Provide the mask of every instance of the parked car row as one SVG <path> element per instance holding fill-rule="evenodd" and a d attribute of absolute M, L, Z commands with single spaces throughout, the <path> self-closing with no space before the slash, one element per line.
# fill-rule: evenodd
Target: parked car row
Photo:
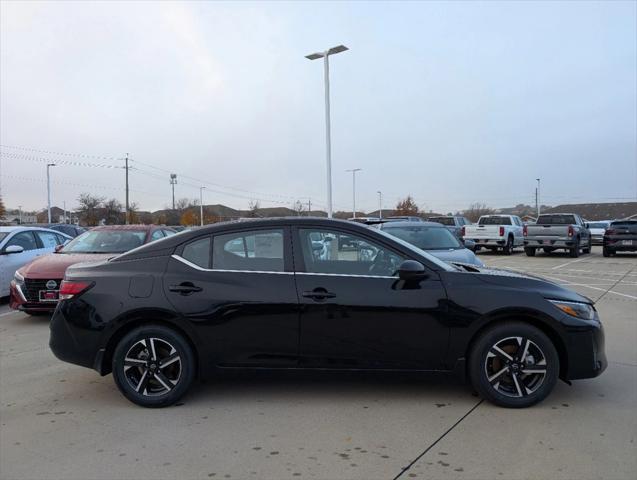
<path fill-rule="evenodd" d="M 175 234 L 171 228 L 148 225 L 122 225 L 118 226 L 100 226 L 84 232 L 74 238 L 58 231 L 36 227 L 0 227 L 1 274 L 2 296 L 10 295 L 10 307 L 31 314 L 53 311 L 58 302 L 60 286 L 66 270 L 71 265 L 82 262 L 99 261 L 130 250 L 149 242 Z"/>

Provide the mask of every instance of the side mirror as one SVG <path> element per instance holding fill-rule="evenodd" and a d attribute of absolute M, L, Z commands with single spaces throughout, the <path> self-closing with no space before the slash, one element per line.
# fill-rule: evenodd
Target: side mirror
<path fill-rule="evenodd" d="M 54 252 L 57 253 L 62 250 L 64 246 L 66 243 L 64 244 L 60 244 L 55 246 L 57 247 L 54 248 Z"/>
<path fill-rule="evenodd" d="M 406 260 L 399 265 L 398 273 L 400 280 L 415 280 L 425 278 L 426 274 L 425 268 L 423 264 L 417 261 L 413 260 Z"/>
<path fill-rule="evenodd" d="M 463 243 L 465 247 L 466 248 L 473 251 L 474 250 L 476 245 L 474 240 L 469 239 L 465 239 L 463 242 Z"/>
<path fill-rule="evenodd" d="M 12 245 L 5 248 L 3 253 L 8 254 L 22 253 L 25 249 L 21 246 L 17 245 Z"/>

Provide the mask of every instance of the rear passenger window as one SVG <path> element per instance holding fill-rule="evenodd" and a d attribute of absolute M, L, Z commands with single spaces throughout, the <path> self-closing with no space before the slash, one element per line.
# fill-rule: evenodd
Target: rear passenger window
<path fill-rule="evenodd" d="M 278 229 L 243 232 L 215 236 L 213 242 L 213 260 L 212 264 L 214 269 L 229 270 L 270 271 L 283 272 L 284 268 L 283 229 Z"/>
<path fill-rule="evenodd" d="M 187 244 L 184 248 L 181 257 L 194 264 L 203 268 L 210 268 L 210 237 L 206 237 Z"/>
<path fill-rule="evenodd" d="M 56 247 L 58 244 L 58 235 L 52 232 L 36 231 L 36 234 L 39 238 L 44 248 L 50 249 Z"/>

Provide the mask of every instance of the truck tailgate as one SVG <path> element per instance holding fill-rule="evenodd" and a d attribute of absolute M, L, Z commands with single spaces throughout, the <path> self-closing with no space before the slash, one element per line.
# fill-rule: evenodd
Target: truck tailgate
<path fill-rule="evenodd" d="M 500 238 L 500 226 L 496 225 L 473 225 L 465 227 L 465 238 L 474 239 L 479 239 Z"/>
<path fill-rule="evenodd" d="M 554 240 L 558 238 L 568 238 L 569 225 L 529 225 L 527 228 L 527 237 L 536 239 L 549 240 Z"/>

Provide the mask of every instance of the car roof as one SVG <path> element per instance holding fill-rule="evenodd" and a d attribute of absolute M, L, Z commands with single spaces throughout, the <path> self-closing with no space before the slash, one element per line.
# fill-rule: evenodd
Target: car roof
<path fill-rule="evenodd" d="M 40 231 L 45 231 L 66 236 L 67 237 L 71 238 L 66 234 L 62 232 L 53 230 L 47 228 L 32 226 L 34 227 L 28 226 L 0 226 L 0 233 L 11 233 L 23 231 L 29 231 L 33 230 Z"/>
<path fill-rule="evenodd" d="M 133 225 L 105 225 L 93 227 L 91 230 L 98 231 L 125 230 L 134 231 L 148 231 L 154 228 L 165 228 L 152 224 L 148 225 L 144 224 L 135 224 Z M 166 228 L 170 227 L 165 227 Z"/>
<path fill-rule="evenodd" d="M 403 227 L 408 227 L 412 228 L 414 227 L 418 228 L 423 227 L 429 227 L 446 229 L 446 227 L 440 223 L 428 221 L 417 222 L 409 221 L 395 221 L 391 222 L 382 223 L 380 227 L 382 229 L 386 228 Z"/>

